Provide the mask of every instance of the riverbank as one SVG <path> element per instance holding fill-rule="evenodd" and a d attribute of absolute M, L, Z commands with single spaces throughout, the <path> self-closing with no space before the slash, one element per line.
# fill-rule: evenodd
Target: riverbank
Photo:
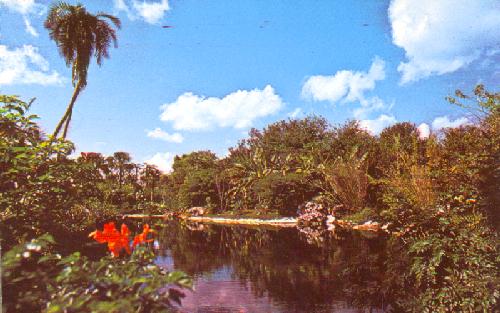
<path fill-rule="evenodd" d="M 285 217 L 286 218 L 263 219 L 253 218 L 238 218 L 216 217 L 194 216 L 190 216 L 183 219 L 194 222 L 205 223 L 217 224 L 236 225 L 260 225 L 280 227 L 297 227 L 297 219 Z"/>
<path fill-rule="evenodd" d="M 295 218 L 283 217 L 266 219 L 258 218 L 232 217 L 203 216 L 202 216 L 178 216 L 178 218 L 189 221 L 193 222 L 204 223 L 216 224 L 239 225 L 261 225 L 265 226 L 286 227 L 295 227 L 297 224 L 297 219 Z M 169 218 L 173 216 L 169 214 L 161 215 L 133 214 L 127 214 L 122 216 L 125 218 L 135 218 L 139 219 L 148 218 Z"/>
<path fill-rule="evenodd" d="M 299 219 L 290 217 L 281 217 L 265 219 L 261 218 L 231 217 L 205 216 L 177 216 L 178 218 L 192 222 L 212 224 L 235 225 L 269 226 L 278 227 L 296 227 Z M 354 230 L 373 231 L 378 231 L 382 229 L 379 224 L 375 222 L 367 222 L 363 224 L 354 224 L 348 221 L 340 220 L 336 220 L 333 224 L 340 227 Z M 131 214 L 122 216 L 125 218 L 137 218 L 141 219 L 146 218 L 169 218 L 174 217 L 170 214 L 160 215 Z M 383 231 L 384 227 L 382 227 Z"/>

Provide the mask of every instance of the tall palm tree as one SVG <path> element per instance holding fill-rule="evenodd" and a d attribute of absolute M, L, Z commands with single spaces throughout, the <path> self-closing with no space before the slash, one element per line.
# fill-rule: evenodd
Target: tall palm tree
<path fill-rule="evenodd" d="M 52 5 L 44 25 L 49 30 L 50 38 L 55 41 L 59 49 L 61 55 L 65 61 L 67 66 L 72 68 L 72 82 L 74 87 L 74 91 L 72 97 L 64 115 L 58 124 L 53 134 L 53 138 L 57 137 L 64 124 L 64 130 L 62 138 L 66 138 L 68 127 L 70 123 L 75 102 L 79 94 L 87 86 L 87 74 L 90 62 L 94 55 L 97 63 L 100 67 L 104 58 L 109 58 L 109 48 L 112 42 L 117 48 L 117 41 L 116 32 L 112 25 L 119 29 L 121 25 L 120 21 L 117 17 L 103 13 L 98 13 L 94 15 L 88 12 L 81 4 L 71 5 L 64 2 L 59 2 Z"/>

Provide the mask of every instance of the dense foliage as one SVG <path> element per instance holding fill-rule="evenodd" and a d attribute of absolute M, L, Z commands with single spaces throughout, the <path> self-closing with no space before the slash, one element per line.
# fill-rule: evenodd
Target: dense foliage
<path fill-rule="evenodd" d="M 23 234 L 39 235 L 49 232 L 61 239 L 88 232 L 96 226 L 95 222 L 103 222 L 120 213 L 136 211 L 145 206 L 146 200 L 153 201 L 159 199 L 158 186 L 161 172 L 153 166 L 132 163 L 128 153 L 118 152 L 107 158 L 98 153 L 83 153 L 77 158 L 69 158 L 73 146 L 70 142 L 59 140 L 55 142 L 45 138 L 35 121 L 36 116 L 28 114 L 29 104 L 16 97 L 1 96 L 0 100 L 3 104 L 0 110 L 0 170 L 0 201 L 2 209 L 2 241 L 7 245 L 21 238 Z M 158 210 L 159 204 L 146 206 L 153 211 Z"/>
<path fill-rule="evenodd" d="M 395 311 L 411 312 L 492 311 L 499 307 L 499 269 L 498 237 L 500 197 L 500 95 L 488 92 L 479 84 L 471 97 L 460 92 L 447 100 L 472 111 L 477 118 L 474 124 L 443 130 L 424 138 L 412 123 L 397 123 L 373 137 L 354 121 L 332 127 L 324 118 L 312 116 L 299 120 L 280 121 L 260 130 L 253 129 L 225 158 L 218 158 L 211 151 L 200 151 L 176 157 L 171 173 L 162 173 L 152 165 L 134 164 L 127 153 L 119 152 L 107 157 L 97 153 L 83 153 L 77 157 L 70 156 L 74 146 L 68 141 L 46 138 L 29 112 L 30 104 L 12 96 L 0 96 L 0 194 L 2 245 L 7 253 L 3 261 L 8 270 L 3 272 L 6 284 L 16 284 L 26 279 L 45 281 L 42 288 L 8 289 L 18 293 L 13 307 L 25 305 L 63 310 L 70 291 L 82 294 L 71 302 L 80 304 L 83 311 L 106 307 L 110 299 L 87 298 L 85 284 L 100 280 L 97 276 L 109 262 L 123 262 L 112 265 L 119 280 L 105 283 L 124 288 L 126 302 L 114 302 L 110 305 L 136 307 L 148 304 L 158 293 L 137 295 L 144 289 L 126 289 L 122 280 L 134 280 L 129 271 L 146 270 L 140 261 L 108 260 L 90 261 L 70 248 L 74 242 L 87 242 L 86 235 L 97 226 L 121 214 L 134 212 L 149 213 L 181 212 L 195 206 L 203 206 L 211 213 L 295 216 L 301 203 L 314 199 L 336 218 L 356 222 L 374 220 L 386 225 L 391 235 L 385 249 L 397 251 L 398 260 L 392 260 L 389 252 L 386 267 L 395 266 L 405 274 L 386 280 L 386 292 L 398 300 L 391 304 Z M 28 246 L 23 242 L 46 233 L 52 234 L 55 241 L 42 237 L 53 250 L 63 256 L 56 262 L 52 256 L 35 261 L 47 269 L 35 273 L 23 256 Z M 64 260 L 71 258 L 78 267 L 65 274 L 63 268 L 71 268 Z M 69 289 L 60 290 L 51 281 L 56 279 Z M 166 281 L 159 279 L 150 281 L 153 289 Z"/>
<path fill-rule="evenodd" d="M 2 256 L 2 292 L 5 312 L 144 312 L 163 312 L 181 299 L 181 289 L 190 286 L 190 280 L 180 272 L 168 273 L 153 264 L 154 256 L 149 249 L 139 248 L 130 257 L 114 260 L 110 258 L 95 259 L 95 253 L 90 254 L 88 234 L 99 224 L 116 217 L 120 213 L 127 210 L 142 207 L 145 198 L 156 199 L 155 184 L 159 179 L 159 170 L 150 166 L 142 166 L 131 163 L 129 155 L 120 151 L 107 159 L 97 153 L 84 153 L 75 159 L 69 157 L 73 147 L 70 142 L 45 138 L 35 121 L 37 117 L 28 113 L 31 104 L 12 96 L 0 96 L 0 196 L 1 240 L 2 250 L 7 252 Z M 166 288 L 170 283 L 181 288 Z M 84 255 L 85 250 L 94 260 Z"/>
<path fill-rule="evenodd" d="M 77 251 L 65 257 L 53 252 L 56 244 L 50 235 L 45 235 L 26 243 L 17 245 L 4 256 L 2 261 L 4 276 L 3 294 L 7 312 L 144 312 L 164 312 L 175 303 L 179 304 L 182 296 L 181 288 L 189 288 L 191 284 L 190 278 L 180 272 L 168 272 L 153 263 L 155 255 L 143 247 L 136 249 L 130 258 L 114 259 L 106 257 L 96 261 L 91 261 Z"/>

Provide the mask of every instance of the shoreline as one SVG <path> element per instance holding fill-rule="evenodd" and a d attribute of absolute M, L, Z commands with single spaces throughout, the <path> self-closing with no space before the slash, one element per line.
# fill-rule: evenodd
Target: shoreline
<path fill-rule="evenodd" d="M 180 216 L 179 219 L 185 220 L 193 222 L 204 223 L 218 224 L 233 225 L 261 225 L 265 226 L 286 227 L 295 227 L 297 224 L 297 218 L 290 218 L 286 217 L 270 219 L 248 218 L 237 218 L 219 217 L 197 216 Z M 133 214 L 126 214 L 121 217 L 126 218 L 168 218 L 173 216 L 168 214 L 162 215 Z"/>
<path fill-rule="evenodd" d="M 269 219 L 249 218 L 241 218 L 219 217 L 197 216 L 178 216 L 177 218 L 193 222 L 210 224 L 233 225 L 263 226 L 282 227 L 296 227 L 298 223 L 298 218 L 285 217 Z M 380 225 L 377 223 L 353 224 L 350 222 L 342 220 L 337 220 L 334 225 L 344 228 L 356 230 L 369 231 L 376 232 L 380 230 Z M 123 215 L 123 218 L 168 218 L 173 216 L 168 214 L 162 215 L 132 214 Z"/>
<path fill-rule="evenodd" d="M 297 227 L 297 218 L 281 218 L 269 219 L 247 218 L 238 218 L 216 217 L 192 216 L 181 218 L 193 222 L 208 223 L 215 224 L 238 225 L 261 225 L 281 227 Z"/>

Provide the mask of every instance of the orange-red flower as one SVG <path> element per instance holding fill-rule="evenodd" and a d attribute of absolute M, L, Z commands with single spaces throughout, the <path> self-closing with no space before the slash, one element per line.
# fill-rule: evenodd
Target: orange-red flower
<path fill-rule="evenodd" d="M 133 241 L 132 248 L 135 248 L 136 245 L 141 243 L 148 242 L 152 242 L 153 240 L 154 239 L 149 239 L 148 241 L 147 237 L 148 233 L 153 233 L 154 231 L 149 228 L 151 227 L 147 224 L 143 225 L 143 232 L 135 236 Z"/>
<path fill-rule="evenodd" d="M 131 253 L 129 245 L 130 240 L 129 238 L 130 232 L 127 226 L 124 224 L 121 225 L 121 230 L 120 232 L 117 230 L 114 222 L 109 222 L 104 225 L 103 231 L 96 230 L 88 235 L 93 238 L 97 241 L 101 243 L 108 243 L 108 248 L 114 257 L 118 257 L 120 253 L 123 249 L 129 254 Z"/>
<path fill-rule="evenodd" d="M 129 235 L 130 237 L 130 231 L 126 224 L 122 224 L 120 232 L 117 230 L 114 222 L 109 222 L 104 225 L 103 231 L 97 230 L 89 234 L 89 237 L 91 237 L 100 243 L 108 243 L 108 250 L 112 253 L 113 257 L 118 257 L 123 249 L 129 254 L 131 253 L 130 242 Z M 147 235 L 154 232 L 147 223 L 143 227 L 143 232 L 135 236 L 132 245 L 132 249 L 136 247 L 136 245 L 147 242 L 153 241 L 153 239 L 147 239 Z"/>

